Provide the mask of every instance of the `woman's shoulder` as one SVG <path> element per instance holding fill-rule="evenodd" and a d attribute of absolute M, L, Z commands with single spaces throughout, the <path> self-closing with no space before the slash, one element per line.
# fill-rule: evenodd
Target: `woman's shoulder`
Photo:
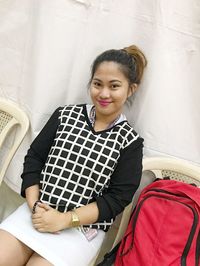
<path fill-rule="evenodd" d="M 121 124 L 121 128 L 120 132 L 124 140 L 123 147 L 124 145 L 124 148 L 128 146 L 133 143 L 135 143 L 136 147 L 138 145 L 142 145 L 142 144 L 144 140 L 134 128 L 134 127 L 130 125 L 128 121 L 123 121 L 125 122 Z"/>
<path fill-rule="evenodd" d="M 86 106 L 88 104 L 66 104 L 66 105 L 58 107 L 56 110 L 57 110 L 61 113 L 60 114 L 67 112 L 65 111 L 75 111 L 75 112 L 79 110 L 83 110 Z"/>
<path fill-rule="evenodd" d="M 67 104 L 61 107 L 58 107 L 63 110 L 74 109 L 78 108 L 79 109 L 84 107 L 88 104 L 83 103 L 81 104 Z"/>
<path fill-rule="evenodd" d="M 139 136 L 137 132 L 136 131 L 133 126 L 131 126 L 127 120 L 125 120 L 121 123 L 119 123 L 120 133 L 123 135 L 127 137 L 130 136 L 134 137 L 134 138 Z"/>

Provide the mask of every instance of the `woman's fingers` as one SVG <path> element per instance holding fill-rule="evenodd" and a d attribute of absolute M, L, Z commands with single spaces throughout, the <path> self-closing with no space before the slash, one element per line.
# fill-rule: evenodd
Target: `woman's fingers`
<path fill-rule="evenodd" d="M 41 208 L 45 209 L 47 211 L 51 209 L 52 208 L 48 205 L 44 203 L 40 202 L 38 202 L 38 206 Z"/>
<path fill-rule="evenodd" d="M 32 219 L 39 218 L 41 217 L 41 213 L 37 212 L 39 213 L 37 213 L 32 214 L 31 218 L 32 216 Z"/>

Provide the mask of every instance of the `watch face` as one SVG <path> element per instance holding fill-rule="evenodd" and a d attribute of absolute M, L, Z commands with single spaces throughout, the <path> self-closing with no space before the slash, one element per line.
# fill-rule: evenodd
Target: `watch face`
<path fill-rule="evenodd" d="M 77 221 L 73 221 L 73 227 L 78 227 L 80 223 L 79 220 Z"/>
<path fill-rule="evenodd" d="M 71 211 L 72 217 L 72 222 L 71 220 L 72 227 L 78 227 L 80 225 L 80 221 L 78 215 L 73 211 Z"/>

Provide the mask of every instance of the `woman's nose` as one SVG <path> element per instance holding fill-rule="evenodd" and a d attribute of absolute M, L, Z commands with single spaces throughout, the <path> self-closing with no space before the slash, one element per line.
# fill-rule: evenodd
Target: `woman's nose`
<path fill-rule="evenodd" d="M 100 97 L 103 98 L 109 98 L 110 96 L 110 92 L 108 88 L 104 87 L 104 89 L 103 87 L 100 93 Z"/>

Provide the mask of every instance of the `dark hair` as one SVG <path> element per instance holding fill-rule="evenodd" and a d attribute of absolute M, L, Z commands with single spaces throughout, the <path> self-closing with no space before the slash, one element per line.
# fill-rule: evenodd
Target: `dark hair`
<path fill-rule="evenodd" d="M 129 84 L 133 84 L 134 83 L 138 84 L 142 81 L 141 80 L 145 66 L 147 65 L 147 61 L 145 56 L 141 50 L 137 47 L 137 46 L 133 45 L 129 47 L 128 47 L 118 50 L 114 49 L 108 50 L 102 53 L 98 56 L 97 56 L 92 65 L 91 70 L 91 77 L 89 83 L 90 84 L 96 71 L 100 64 L 106 61 L 111 61 L 119 64 L 122 71 L 124 75 L 125 75 L 129 82 Z"/>

